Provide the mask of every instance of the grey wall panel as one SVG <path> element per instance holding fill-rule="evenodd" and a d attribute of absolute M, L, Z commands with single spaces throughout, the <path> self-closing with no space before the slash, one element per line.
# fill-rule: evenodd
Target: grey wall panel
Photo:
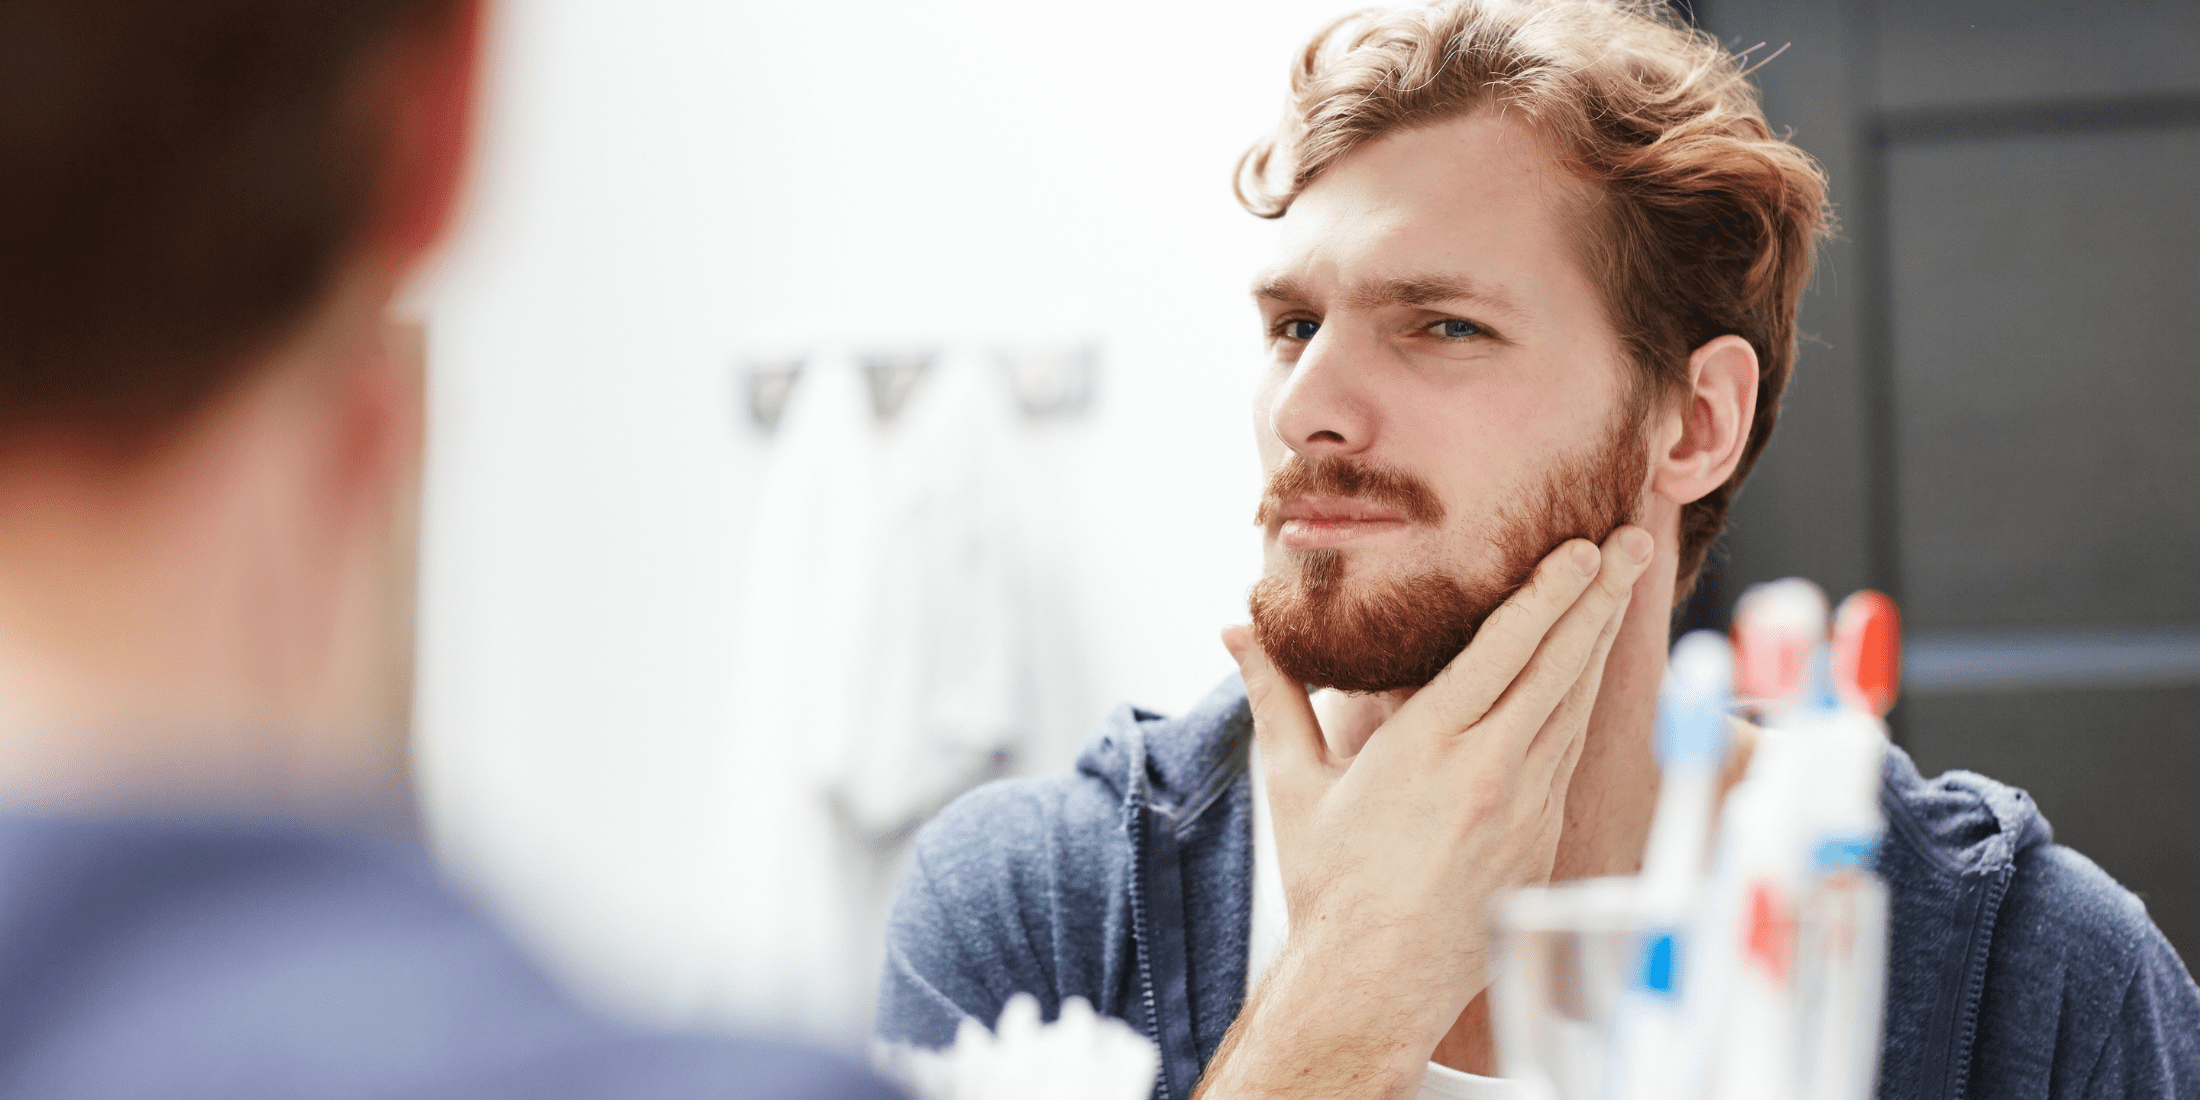
<path fill-rule="evenodd" d="M 1963 141 L 1896 147 L 1888 152 L 1890 264 L 1900 481 L 1901 564 L 1908 622 L 1919 630 L 2034 625 L 2155 625 L 2200 622 L 2200 402 L 2200 128 Z"/>
<path fill-rule="evenodd" d="M 1915 0 L 1878 4 L 1879 105 L 1892 110 L 2200 90 L 2200 5 L 2187 0 L 2131 0 L 2083 2 L 2068 0 Z"/>
<path fill-rule="evenodd" d="M 1828 166 L 1846 233 L 1829 249 L 1804 304 L 1805 345 L 1780 432 L 1736 510 L 1724 603 L 1749 582 L 1800 573 L 1836 594 L 1881 577 L 1901 585 L 1921 678 L 1896 713 L 1898 734 L 1928 772 L 1969 767 L 2032 790 L 2068 842 L 2141 894 L 2175 944 L 2200 957 L 2200 649 L 2200 285 L 2200 3 L 2182 0 L 2071 3 L 2066 0 L 1700 0 L 1699 20 L 1732 48 L 1791 46 L 1757 74 L 1769 118 Z M 1727 605 L 1696 617 L 1723 626 Z"/>
<path fill-rule="evenodd" d="M 1958 767 L 1978 771 L 2028 790 L 2054 825 L 2056 839 L 2086 854 L 2146 901 L 2152 916 L 2188 961 L 2200 957 L 2200 823 L 2200 687 L 2145 690 L 2029 692 L 1911 698 L 1909 750 L 1926 776 Z"/>
<path fill-rule="evenodd" d="M 1847 235 L 1825 243 L 1797 324 L 1802 336 L 1797 364 L 1773 438 L 1731 515 L 1723 606 L 1705 620 L 1723 625 L 1733 597 L 1746 585 L 1789 575 L 1808 575 L 1839 594 L 1866 585 L 1868 576 L 1864 453 L 1858 442 L 1862 419 L 1856 241 Z M 1813 154 L 1827 170 L 1837 211 L 1848 211 L 1855 201 L 1856 126 L 1849 98 L 1855 58 L 1848 42 L 1855 20 L 1842 4 L 1819 0 L 1707 0 L 1697 9 L 1735 49 L 1766 42 L 1753 56 L 1763 58 L 1785 45 L 1786 49 L 1757 70 L 1769 121 Z"/>

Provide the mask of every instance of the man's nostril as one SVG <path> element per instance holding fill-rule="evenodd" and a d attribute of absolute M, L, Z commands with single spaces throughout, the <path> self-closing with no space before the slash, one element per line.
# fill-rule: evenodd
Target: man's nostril
<path fill-rule="evenodd" d="M 1308 442 L 1331 442 L 1342 443 L 1346 441 L 1339 433 L 1328 430 L 1323 430 L 1315 433 L 1308 438 Z"/>

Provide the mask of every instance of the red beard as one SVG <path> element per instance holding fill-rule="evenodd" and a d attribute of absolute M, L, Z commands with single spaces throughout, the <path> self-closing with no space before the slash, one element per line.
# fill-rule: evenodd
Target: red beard
<path fill-rule="evenodd" d="M 1600 543 L 1612 530 L 1635 519 L 1649 465 L 1635 410 L 1627 409 L 1598 447 L 1560 463 L 1520 505 L 1498 514 L 1490 540 L 1499 552 L 1499 565 L 1486 576 L 1463 579 L 1439 570 L 1368 582 L 1358 594 L 1347 592 L 1343 551 L 1325 549 L 1295 553 L 1255 584 L 1248 602 L 1257 640 L 1277 668 L 1307 686 L 1370 694 L 1424 686 L 1467 646 L 1488 616 L 1529 580 L 1540 561 L 1568 538 L 1583 537 Z M 1255 521 L 1269 527 L 1285 497 L 1308 493 L 1364 498 L 1402 510 L 1415 524 L 1436 525 L 1444 513 L 1435 491 L 1413 474 L 1337 456 L 1307 460 L 1295 454 L 1272 475 Z"/>

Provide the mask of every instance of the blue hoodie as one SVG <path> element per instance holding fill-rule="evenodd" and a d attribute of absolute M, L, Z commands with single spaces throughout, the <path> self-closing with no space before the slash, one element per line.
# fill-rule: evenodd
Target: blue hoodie
<path fill-rule="evenodd" d="M 1234 676 L 1184 717 L 1172 720 L 1126 707 L 1110 716 L 1068 776 L 998 781 L 960 798 L 921 832 L 893 911 L 879 1013 L 881 1039 L 944 1045 L 964 1015 L 991 1022 L 1013 992 L 1035 993 L 1049 1019 L 1071 995 L 1141 1029 L 1162 1051 L 1157 1100 L 1186 1100 L 1244 1001 L 1251 903 L 1251 793 L 1245 764 L 1251 724 L 1242 685 Z M 2050 827 L 2024 792 L 1960 770 L 1926 781 L 1899 749 L 1888 755 L 1881 801 L 1890 825 L 1876 864 L 1892 895 L 1888 998 L 1878 1094 L 1885 1099 L 2200 1097 L 2200 992 L 2139 901 L 2078 852 L 2053 844 Z"/>

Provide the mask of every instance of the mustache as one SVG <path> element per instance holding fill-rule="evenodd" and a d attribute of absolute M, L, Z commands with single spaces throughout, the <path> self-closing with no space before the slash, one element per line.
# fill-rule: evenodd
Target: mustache
<path fill-rule="evenodd" d="M 1411 523 L 1427 526 L 1440 524 L 1446 512 L 1434 489 L 1418 476 L 1398 468 L 1382 466 L 1342 456 L 1323 456 L 1310 459 L 1295 453 L 1272 473 L 1255 515 L 1256 526 L 1268 527 L 1278 520 L 1283 500 L 1298 495 L 1323 495 L 1362 499 L 1403 512 Z"/>

